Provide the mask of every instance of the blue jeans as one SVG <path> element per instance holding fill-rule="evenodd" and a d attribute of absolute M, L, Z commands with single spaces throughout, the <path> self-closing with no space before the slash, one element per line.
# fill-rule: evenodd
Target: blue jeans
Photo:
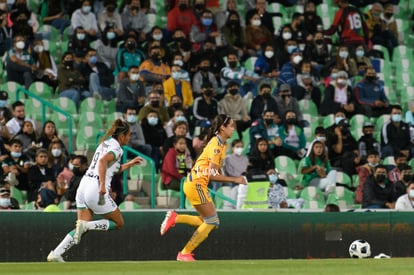
<path fill-rule="evenodd" d="M 63 18 L 58 18 L 60 19 L 56 19 L 51 22 L 51 25 L 57 29 L 58 29 L 60 34 L 63 34 L 65 29 L 70 26 L 70 20 Z"/>
<path fill-rule="evenodd" d="M 91 97 L 91 95 L 89 91 L 79 91 L 73 88 L 62 91 L 60 94 L 60 97 L 65 97 L 69 98 L 74 101 L 74 102 L 78 109 L 79 108 L 79 104 L 82 99 L 89 97 Z"/>
<path fill-rule="evenodd" d="M 91 93 L 97 92 L 101 96 L 103 100 L 110 100 L 116 96 L 116 94 L 115 89 L 101 86 L 100 83 L 99 77 L 97 73 L 91 73 L 89 77 L 89 91 L 93 92 Z"/>

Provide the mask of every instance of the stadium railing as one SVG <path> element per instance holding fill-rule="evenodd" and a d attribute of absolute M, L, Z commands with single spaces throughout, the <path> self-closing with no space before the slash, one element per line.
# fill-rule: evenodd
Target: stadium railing
<path fill-rule="evenodd" d="M 33 98 L 37 100 L 41 103 L 42 113 L 41 120 L 42 118 L 42 125 L 45 123 L 46 119 L 46 107 L 47 107 L 67 117 L 68 129 L 69 129 L 68 134 L 68 151 L 70 155 L 73 151 L 73 135 L 72 131 L 74 124 L 74 122 L 71 114 L 63 110 L 44 99 L 40 97 L 34 93 L 24 88 L 21 87 L 16 90 L 16 101 L 18 101 L 20 97 L 20 93 L 22 93 L 29 97 Z"/>

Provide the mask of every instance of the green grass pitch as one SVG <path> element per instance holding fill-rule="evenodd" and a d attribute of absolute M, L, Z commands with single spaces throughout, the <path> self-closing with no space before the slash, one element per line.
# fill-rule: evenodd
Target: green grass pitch
<path fill-rule="evenodd" d="M 202 260 L 192 263 L 186 263 L 171 261 L 103 262 L 34 263 L 0 263 L 0 268 L 1 274 L 75 274 L 79 275 L 84 274 L 92 275 L 105 274 L 195 274 L 222 274 L 236 275 L 243 274 L 256 275 L 278 274 L 276 275 L 293 274 L 309 275 L 318 274 L 339 275 L 344 274 L 348 275 L 361 274 L 368 275 L 373 274 L 377 275 L 382 274 L 413 274 L 414 266 L 414 258 L 394 258 L 392 259 L 324 259 L 302 260 L 232 260 L 230 261 Z"/>

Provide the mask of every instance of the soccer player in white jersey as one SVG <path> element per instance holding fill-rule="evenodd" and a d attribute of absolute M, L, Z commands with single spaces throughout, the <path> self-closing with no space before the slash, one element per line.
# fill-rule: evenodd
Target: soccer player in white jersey
<path fill-rule="evenodd" d="M 131 134 L 128 123 L 121 120 L 117 119 L 103 138 L 103 142 L 98 147 L 93 157 L 91 164 L 83 177 L 78 188 L 76 196 L 77 214 L 76 228 L 68 233 L 59 245 L 55 249 L 51 251 L 47 257 L 47 261 L 52 262 L 64 262 L 62 254 L 69 250 L 72 246 L 79 243 L 83 234 L 89 230 L 95 230 L 104 231 L 116 229 L 120 229 L 124 224 L 124 220 L 120 211 L 116 204 L 109 195 L 110 186 L 112 178 L 115 173 L 120 173 L 133 166 L 141 164 L 145 161 L 140 157 L 137 157 L 124 164 L 120 165 L 123 152 L 122 146 L 128 144 Z M 103 215 L 104 219 L 92 221 L 93 214 L 98 214 Z"/>

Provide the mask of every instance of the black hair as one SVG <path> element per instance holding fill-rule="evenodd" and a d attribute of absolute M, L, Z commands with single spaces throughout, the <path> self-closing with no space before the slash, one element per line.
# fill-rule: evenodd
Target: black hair
<path fill-rule="evenodd" d="M 213 137 L 218 134 L 221 126 L 225 126 L 225 127 L 229 125 L 231 121 L 231 117 L 224 114 L 219 114 L 212 120 L 212 124 L 207 135 L 207 142 Z"/>
<path fill-rule="evenodd" d="M 12 106 L 12 110 L 14 111 L 17 107 L 22 106 L 24 106 L 24 102 L 23 104 L 21 101 L 17 101 L 13 103 Z"/>

